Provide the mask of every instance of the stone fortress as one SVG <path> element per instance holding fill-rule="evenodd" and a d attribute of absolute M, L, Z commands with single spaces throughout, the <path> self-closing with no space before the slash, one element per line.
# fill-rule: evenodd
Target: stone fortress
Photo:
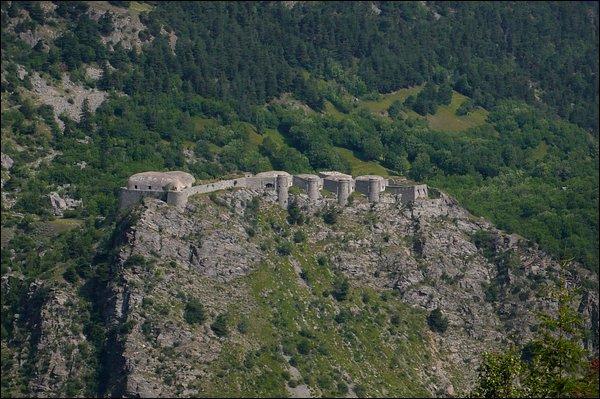
<path fill-rule="evenodd" d="M 194 185 L 195 179 L 191 174 L 179 171 L 170 172 L 145 172 L 132 175 L 128 180 L 126 187 L 122 187 L 120 192 L 119 205 L 120 210 L 128 209 L 145 197 L 157 198 L 171 205 L 181 208 L 185 207 L 188 197 L 198 194 L 239 187 L 257 190 L 267 190 L 276 191 L 279 205 L 287 209 L 288 204 L 289 188 L 293 186 L 297 187 L 305 192 L 311 201 L 318 201 L 321 197 L 321 190 L 326 190 L 336 195 L 338 204 L 344 207 L 348 202 L 349 196 L 355 191 L 363 194 L 373 203 L 379 202 L 382 194 L 387 193 L 392 194 L 395 200 L 404 203 L 411 202 L 421 198 L 428 198 L 428 187 L 423 184 L 410 184 L 374 175 L 365 175 L 354 178 L 350 175 L 335 171 L 319 172 L 318 175 L 308 174 L 291 175 L 283 171 L 269 171 L 256 174 L 245 173 L 242 177 Z"/>

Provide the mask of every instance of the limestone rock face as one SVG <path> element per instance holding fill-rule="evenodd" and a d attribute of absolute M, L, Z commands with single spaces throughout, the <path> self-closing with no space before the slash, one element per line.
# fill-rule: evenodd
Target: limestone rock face
<path fill-rule="evenodd" d="M 73 199 L 66 196 L 62 197 L 56 192 L 50 192 L 49 197 L 53 211 L 56 216 L 62 216 L 65 210 L 73 209 L 81 205 L 82 201 Z"/>
<path fill-rule="evenodd" d="M 2 168 L 8 170 L 13 166 L 14 162 L 11 157 L 3 153 L 1 155 L 1 164 Z"/>
<path fill-rule="evenodd" d="M 85 311 L 71 286 L 64 283 L 50 285 L 47 281 L 35 281 L 28 286 L 25 297 L 26 303 L 21 313 L 16 315 L 13 334 L 14 339 L 26 343 L 24 352 L 18 357 L 11 360 L 28 365 L 30 378 L 28 382 L 29 394 L 33 397 L 86 397 L 84 382 L 94 378 L 93 359 L 93 347 L 84 334 Z M 2 275 L 2 295 L 13 295 L 19 284 L 11 275 Z M 2 376 L 9 381 L 18 382 L 10 376 Z"/>
<path fill-rule="evenodd" d="M 373 204 L 360 197 L 341 210 L 334 225 L 323 224 L 322 213 L 336 202 L 332 197 L 310 202 L 305 194 L 290 195 L 290 203 L 296 203 L 306 218 L 307 245 L 327 257 L 333 270 L 347 277 L 352 285 L 397 292 L 398 300 L 424 312 L 440 308 L 450 324 L 445 334 L 429 334 L 426 339 L 436 361 L 430 370 L 423 371 L 423 384 L 431 395 L 452 396 L 467 389 L 473 381 L 481 353 L 514 342 L 520 343 L 530 337 L 536 323 L 536 311 L 552 311 L 554 304 L 542 295 L 543 285 L 564 276 L 571 287 L 587 272 L 575 267 L 574 275 L 560 269 L 560 265 L 523 238 L 497 230 L 487 221 L 472 216 L 449 197 L 420 200 L 406 206 L 383 197 L 381 202 Z M 185 300 L 198 297 L 212 317 L 233 307 L 241 314 L 251 314 L 257 307 L 248 279 L 260 266 L 281 255 L 272 247 L 265 247 L 266 229 L 277 238 L 285 235 L 285 227 L 261 218 L 263 228 L 252 224 L 252 198 L 259 197 L 261 211 L 287 214 L 276 206 L 276 195 L 244 188 L 191 197 L 186 209 L 180 210 L 149 197 L 130 214 L 123 233 L 118 262 L 109 289 L 110 295 L 107 316 L 115 325 L 129 324 L 133 328 L 121 336 L 123 368 L 117 372 L 112 393 L 138 397 L 192 396 L 205 392 L 202 381 L 214 378 L 212 365 L 232 343 L 253 345 L 237 333 L 227 339 L 217 336 L 207 323 L 191 326 L 183 320 Z M 598 304 L 597 293 L 587 291 L 581 299 L 580 310 L 597 336 Z M 474 242 L 473 234 L 486 231 L 493 247 L 495 259 L 487 258 Z M 289 260 L 303 289 L 312 289 L 301 277 L 301 263 L 298 258 Z M 271 291 L 265 290 L 259 292 L 259 298 L 269 298 Z M 164 375 L 176 375 L 176 381 L 165 380 Z M 360 309 L 352 313 L 357 318 Z"/>

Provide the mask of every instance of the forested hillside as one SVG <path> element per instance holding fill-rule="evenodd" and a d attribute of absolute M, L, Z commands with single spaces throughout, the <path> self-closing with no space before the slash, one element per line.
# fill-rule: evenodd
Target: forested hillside
<path fill-rule="evenodd" d="M 97 324 L 100 316 L 89 290 L 108 280 L 107 264 L 117 219 L 117 192 L 130 174 L 150 170 L 184 170 L 203 180 L 244 171 L 284 170 L 295 173 L 334 169 L 342 171 L 406 176 L 447 192 L 477 216 L 486 217 L 502 229 L 523 235 L 559 260 L 574 260 L 596 274 L 598 270 L 598 2 L 70 2 L 2 2 L 2 275 L 11 292 L 2 297 L 2 349 L 12 335 L 28 330 L 15 317 L 23 311 L 32 281 L 60 282 L 84 289 L 76 296 L 93 353 L 109 333 Z M 12 367 L 3 352 L 2 371 Z M 582 283 L 597 290 L 597 284 L 584 278 Z"/>

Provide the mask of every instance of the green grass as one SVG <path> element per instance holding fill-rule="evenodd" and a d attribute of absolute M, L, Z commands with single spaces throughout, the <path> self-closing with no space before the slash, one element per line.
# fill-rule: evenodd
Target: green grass
<path fill-rule="evenodd" d="M 415 95 L 421 90 L 422 86 L 415 86 L 398 90 L 387 94 L 381 94 L 380 100 L 372 101 L 362 101 L 359 106 L 367 109 L 374 113 L 380 114 L 385 113 L 386 115 L 388 109 L 394 101 L 399 100 L 403 102 L 405 99 L 411 95 Z"/>
<path fill-rule="evenodd" d="M 435 114 L 424 117 L 411 110 L 404 111 L 405 116 L 412 118 L 426 119 L 430 128 L 434 130 L 452 132 L 464 131 L 473 127 L 485 124 L 488 113 L 484 108 L 477 107 L 467 115 L 460 116 L 456 115 L 456 111 L 462 103 L 468 99 L 467 97 L 454 91 L 450 105 L 439 106 Z M 421 90 L 422 86 L 414 86 L 412 87 L 403 89 L 387 94 L 382 94 L 380 99 L 375 101 L 362 101 L 358 106 L 369 110 L 375 114 L 387 116 L 387 111 L 393 102 L 398 100 L 403 102 L 409 95 L 415 95 Z M 326 104 L 326 112 L 331 115 L 337 118 L 342 118 L 344 114 L 340 113 L 330 104 Z"/>
<path fill-rule="evenodd" d="M 55 219 L 41 224 L 39 228 L 41 233 L 52 236 L 60 234 L 71 230 L 79 227 L 83 225 L 83 220 L 79 219 Z"/>
<path fill-rule="evenodd" d="M 371 174 L 383 176 L 389 176 L 388 170 L 375 161 L 363 161 L 356 157 L 351 150 L 344 148 L 339 147 L 335 147 L 335 150 L 345 159 L 350 163 L 352 171 L 352 176 L 357 176 Z"/>
<path fill-rule="evenodd" d="M 216 119 L 212 118 L 204 118 L 197 116 L 191 118 L 196 132 L 201 132 L 207 127 L 214 127 L 219 125 L 219 123 Z"/>
<path fill-rule="evenodd" d="M 331 102 L 327 101 L 325 101 L 324 109 L 324 113 L 332 117 L 337 120 L 341 120 L 345 118 L 345 114 L 339 111 Z"/>
<path fill-rule="evenodd" d="M 456 92 L 453 92 L 451 104 L 439 106 L 435 114 L 426 116 L 430 128 L 434 130 L 454 132 L 463 131 L 473 127 L 485 124 L 488 113 L 489 112 L 480 107 L 477 107 L 467 115 L 460 116 L 456 115 L 456 111 L 462 103 L 469 99 L 465 96 Z"/>
<path fill-rule="evenodd" d="M 135 1 L 131 1 L 129 6 L 129 10 L 139 13 L 142 12 L 147 12 L 152 11 L 154 7 L 146 3 L 142 2 Z"/>
<path fill-rule="evenodd" d="M 267 128 L 263 134 L 263 137 L 270 137 L 276 144 L 280 146 L 283 145 L 287 145 L 284 138 L 281 134 L 280 132 L 275 129 L 273 129 Z"/>
<path fill-rule="evenodd" d="M 531 154 L 531 159 L 537 161 L 542 160 L 546 155 L 548 151 L 548 145 L 545 141 L 541 141 Z"/>
<path fill-rule="evenodd" d="M 303 379 L 298 384 L 306 384 L 314 395 L 326 397 L 344 396 L 337 388 L 340 382 L 362 385 L 369 396 L 422 397 L 428 395 L 421 371 L 430 369 L 433 361 L 425 312 L 403 304 L 392 291 L 369 288 L 356 281 L 350 281 L 349 295 L 345 301 L 337 301 L 329 294 L 337 277 L 328 264 L 320 265 L 317 261 L 319 254 L 326 252 L 325 244 L 332 244 L 326 240 L 322 242 L 294 244 L 291 255 L 282 258 L 275 250 L 276 245 L 271 245 L 265 260 L 249 275 L 243 278 L 252 299 L 252 311 L 241 312 L 234 304 L 228 309 L 233 325 L 244 319 L 248 330 L 242 335 L 233 334 L 224 344 L 217 359 L 209 364 L 209 372 L 199 386 L 199 396 L 232 397 L 278 397 L 287 396 L 288 363 L 285 357 L 292 358 Z M 274 205 L 259 210 L 257 224 L 262 231 L 260 239 L 275 243 L 283 238 L 270 227 L 271 222 L 284 226 L 286 213 Z M 320 222 L 301 226 L 289 226 L 289 239 L 298 229 L 311 234 L 323 227 Z M 347 221 L 349 230 L 362 229 L 362 223 Z M 344 321 L 336 321 L 336 317 L 341 311 L 348 315 Z M 303 280 L 292 264 L 297 264 L 304 274 Z M 391 322 L 393 314 L 397 318 L 395 323 Z"/>

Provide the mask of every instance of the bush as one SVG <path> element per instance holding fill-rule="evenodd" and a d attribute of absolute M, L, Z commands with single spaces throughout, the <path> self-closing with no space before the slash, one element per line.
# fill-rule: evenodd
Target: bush
<path fill-rule="evenodd" d="M 291 254 L 292 249 L 292 245 L 288 241 L 284 241 L 277 247 L 277 251 L 280 255 L 285 256 L 287 256 Z"/>
<path fill-rule="evenodd" d="M 348 295 L 349 289 L 349 284 L 347 278 L 343 277 L 338 277 L 334 283 L 332 294 L 332 295 L 336 300 L 341 301 L 346 300 Z"/>
<path fill-rule="evenodd" d="M 347 384 L 343 381 L 339 381 L 337 385 L 337 389 L 338 393 L 340 396 L 344 396 L 348 393 L 349 389 Z"/>
<path fill-rule="evenodd" d="M 217 336 L 221 337 L 226 336 L 228 335 L 227 316 L 224 314 L 220 314 L 210 326 L 213 331 Z"/>
<path fill-rule="evenodd" d="M 206 314 L 203 305 L 196 299 L 190 299 L 187 303 L 185 307 L 184 314 L 184 319 L 190 324 L 202 324 L 206 319 Z"/>
<path fill-rule="evenodd" d="M 304 338 L 299 341 L 297 345 L 297 349 L 300 354 L 305 355 L 309 354 L 311 350 L 311 345 L 309 340 L 305 338 Z"/>
<path fill-rule="evenodd" d="M 492 262 L 495 260 L 495 254 L 496 250 L 495 241 L 495 236 L 490 231 L 484 230 L 480 230 L 472 235 L 472 241 L 478 249 L 482 251 L 483 256 L 487 259 Z"/>
<path fill-rule="evenodd" d="M 296 231 L 293 236 L 293 239 L 295 243 L 301 243 L 305 241 L 306 241 L 307 236 L 305 232 L 300 230 L 298 231 Z"/>
<path fill-rule="evenodd" d="M 354 388 L 354 391 L 357 397 L 360 398 L 366 397 L 366 387 L 360 384 L 356 384 Z"/>
<path fill-rule="evenodd" d="M 484 291 L 485 295 L 485 300 L 488 302 L 496 302 L 498 299 L 498 290 L 497 286 L 493 284 L 489 284 L 485 289 Z"/>
<path fill-rule="evenodd" d="M 302 225 L 304 222 L 304 217 L 296 201 L 290 201 L 290 203 L 288 207 L 288 217 L 287 219 L 289 224 L 295 224 Z"/>
<path fill-rule="evenodd" d="M 72 283 L 76 282 L 77 280 L 77 274 L 74 267 L 73 266 L 69 266 L 65 272 L 63 273 L 63 277 L 67 282 Z"/>
<path fill-rule="evenodd" d="M 238 322 L 237 328 L 240 333 L 245 334 L 248 330 L 248 325 L 246 321 L 245 320 Z"/>
<path fill-rule="evenodd" d="M 335 207 L 331 206 L 327 208 L 323 214 L 323 218 L 324 222 L 330 225 L 336 224 L 338 216 L 339 212 L 338 211 Z"/>
<path fill-rule="evenodd" d="M 448 322 L 446 317 L 444 317 L 440 309 L 436 307 L 429 315 L 427 319 L 428 324 L 431 330 L 435 332 L 441 333 L 445 332 L 448 326 Z"/>
<path fill-rule="evenodd" d="M 342 324 L 346 322 L 351 316 L 350 312 L 346 310 L 341 310 L 334 318 L 334 319 L 338 324 Z"/>
<path fill-rule="evenodd" d="M 322 254 L 320 254 L 317 258 L 317 264 L 322 267 L 324 267 L 328 265 L 328 259 L 326 255 Z"/>

